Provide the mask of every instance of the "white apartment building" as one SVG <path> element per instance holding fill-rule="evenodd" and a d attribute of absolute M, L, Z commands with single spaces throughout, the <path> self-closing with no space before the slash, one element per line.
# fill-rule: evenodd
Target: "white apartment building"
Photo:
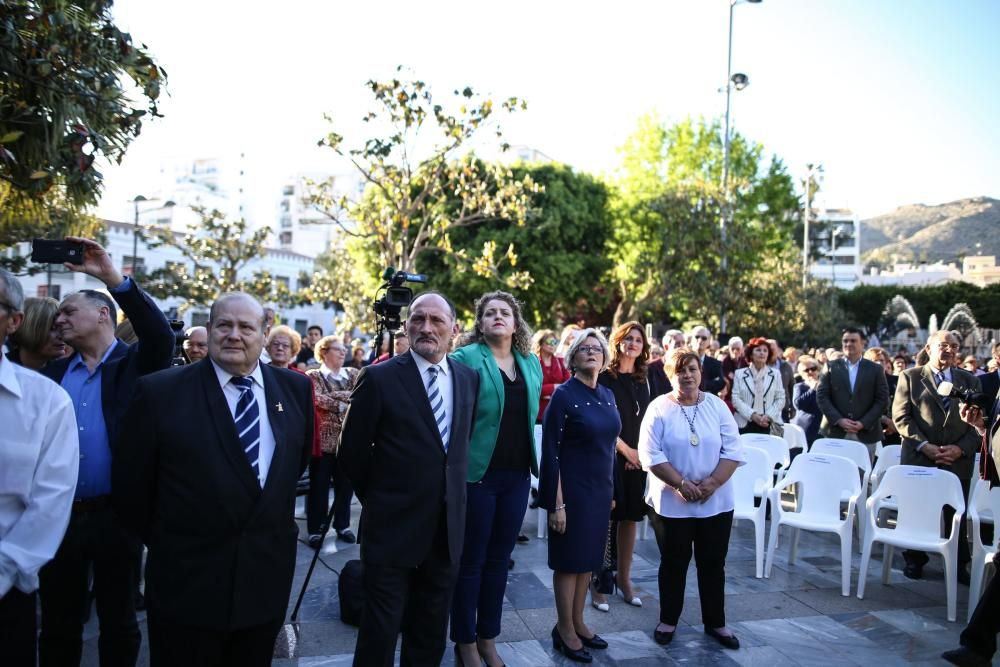
<path fill-rule="evenodd" d="M 122 274 L 131 275 L 133 265 L 133 242 L 137 248 L 134 263 L 137 270 L 149 272 L 173 263 L 183 263 L 187 261 L 178 249 L 165 246 L 150 248 L 141 238 L 135 239 L 135 224 L 106 221 L 106 249 Z M 267 270 L 277 280 L 286 284 L 292 292 L 298 289 L 300 272 L 311 276 L 316 270 L 314 258 L 285 249 L 270 249 L 264 258 L 256 260 L 243 269 L 241 276 L 251 277 L 255 272 Z M 58 299 L 81 289 L 103 289 L 103 284 L 88 275 L 66 271 L 60 266 L 51 266 L 51 273 L 46 271 L 30 276 L 20 277 L 26 296 L 41 296 L 50 295 Z M 315 324 L 323 327 L 325 333 L 334 333 L 336 311 L 321 304 L 290 308 L 274 305 L 279 321 L 304 334 L 308 326 Z M 183 320 L 187 326 L 204 324 L 208 318 L 208 308 L 197 307 L 173 316 Z M 184 300 L 177 298 L 154 299 L 164 313 L 179 309 Z M 30 243 L 24 243 L 5 252 L 30 255 Z"/>
<path fill-rule="evenodd" d="M 825 280 L 842 289 L 851 289 L 859 283 L 862 273 L 860 258 L 860 221 L 850 209 L 820 209 L 814 211 L 810 223 L 810 248 L 819 251 L 820 257 L 811 263 L 810 274 L 813 278 Z"/>

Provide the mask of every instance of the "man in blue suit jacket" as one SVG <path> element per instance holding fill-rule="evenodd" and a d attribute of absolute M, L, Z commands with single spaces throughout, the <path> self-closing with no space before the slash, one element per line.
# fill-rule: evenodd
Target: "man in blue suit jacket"
<path fill-rule="evenodd" d="M 100 627 L 99 650 L 101 665 L 135 665 L 142 636 L 137 625 L 134 594 L 141 544 L 124 529 L 111 507 L 111 448 L 139 377 L 170 366 L 175 340 L 165 316 L 131 278 L 123 277 L 101 245 L 86 239 L 68 238 L 84 244 L 83 263 L 65 267 L 98 278 L 111 294 L 87 289 L 64 298 L 54 324 L 65 342 L 77 351 L 72 357 L 48 364 L 41 372 L 65 388 L 72 399 L 78 424 L 80 445 L 80 469 L 69 526 L 54 559 L 40 571 L 41 625 L 39 652 L 41 665 L 74 665 L 80 663 L 82 647 L 81 617 L 90 604 L 87 577 L 92 568 Z M 130 346 L 114 337 L 118 305 L 128 317 L 139 340 Z"/>

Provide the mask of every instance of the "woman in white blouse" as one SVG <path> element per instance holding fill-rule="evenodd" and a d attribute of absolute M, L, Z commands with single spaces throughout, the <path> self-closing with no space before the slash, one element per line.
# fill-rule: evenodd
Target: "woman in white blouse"
<path fill-rule="evenodd" d="M 724 607 L 725 559 L 727 554 L 734 509 L 734 493 L 728 481 L 738 465 L 744 462 L 735 420 L 725 403 L 714 395 L 700 391 L 701 371 L 699 356 L 686 347 L 669 351 L 665 361 L 665 369 L 674 390 L 657 398 L 648 407 L 640 429 L 638 453 L 642 467 L 649 472 L 646 501 L 651 508 L 648 516 L 655 533 L 661 556 L 658 578 L 661 619 L 654 632 L 654 640 L 665 645 L 672 641 L 682 609 L 687 570 L 694 550 L 703 623 L 707 634 L 729 649 L 739 648 L 739 641 L 726 626 Z"/>
<path fill-rule="evenodd" d="M 764 337 L 754 337 L 745 347 L 745 356 L 749 366 L 737 370 L 734 375 L 732 395 L 732 401 L 735 412 L 735 417 L 740 433 L 772 433 L 773 425 L 782 423 L 782 410 L 785 404 L 785 394 L 779 370 L 771 365 L 775 362 L 773 350 Z"/>

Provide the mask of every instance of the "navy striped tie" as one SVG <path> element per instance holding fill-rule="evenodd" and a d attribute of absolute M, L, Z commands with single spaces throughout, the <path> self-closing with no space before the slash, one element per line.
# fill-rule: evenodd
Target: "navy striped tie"
<path fill-rule="evenodd" d="M 951 404 L 951 400 L 949 396 L 945 395 L 940 395 L 943 407 L 946 412 L 949 410 Z M 937 381 L 938 386 L 945 381 L 945 377 L 943 373 L 936 373 Z"/>
<path fill-rule="evenodd" d="M 236 407 L 234 420 L 241 445 L 254 472 L 259 481 L 260 476 L 259 459 L 260 429 L 260 420 L 259 407 L 252 390 L 253 380 L 249 377 L 234 376 L 230 381 L 242 391 Z"/>
<path fill-rule="evenodd" d="M 437 384 L 437 380 L 440 370 L 438 366 L 433 365 L 428 368 L 429 377 L 427 387 L 428 396 L 445 451 L 448 449 L 448 437 L 449 425 L 442 395 Z"/>

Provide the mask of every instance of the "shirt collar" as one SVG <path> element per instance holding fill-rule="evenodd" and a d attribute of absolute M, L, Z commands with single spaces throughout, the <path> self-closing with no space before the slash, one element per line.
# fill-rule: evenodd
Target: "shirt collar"
<path fill-rule="evenodd" d="M 16 375 L 13 362 L 0 353 L 0 388 L 5 389 L 19 398 L 21 397 L 21 387 Z"/>
<path fill-rule="evenodd" d="M 210 358 L 212 364 L 220 384 L 224 388 L 230 382 L 232 378 L 236 376 L 221 368 L 215 361 Z M 254 382 L 262 388 L 264 388 L 260 362 L 258 363 L 250 374 L 245 377 L 250 377 Z"/>
<path fill-rule="evenodd" d="M 411 349 L 410 352 L 422 377 L 426 374 L 428 368 L 434 365 L 418 353 Z M 438 370 L 447 377 L 450 372 L 447 356 L 445 356 L 436 366 L 440 369 Z"/>
<path fill-rule="evenodd" d="M 346 367 L 341 367 L 340 371 L 335 373 L 334 371 L 324 364 L 321 364 L 320 370 L 323 375 L 328 378 L 338 378 L 346 376 Z"/>
<path fill-rule="evenodd" d="M 71 359 L 68 366 L 68 371 L 73 371 L 81 365 L 86 366 L 81 354 L 78 351 Z M 95 368 L 95 372 L 99 368 L 105 363 L 112 352 L 117 346 L 119 343 L 118 339 L 115 339 L 105 352 L 100 361 Z"/>
<path fill-rule="evenodd" d="M 850 367 L 855 367 L 859 366 L 863 357 L 859 357 L 859 358 L 856 362 L 852 363 L 849 358 L 845 356 L 844 359 L 845 363 Z"/>

